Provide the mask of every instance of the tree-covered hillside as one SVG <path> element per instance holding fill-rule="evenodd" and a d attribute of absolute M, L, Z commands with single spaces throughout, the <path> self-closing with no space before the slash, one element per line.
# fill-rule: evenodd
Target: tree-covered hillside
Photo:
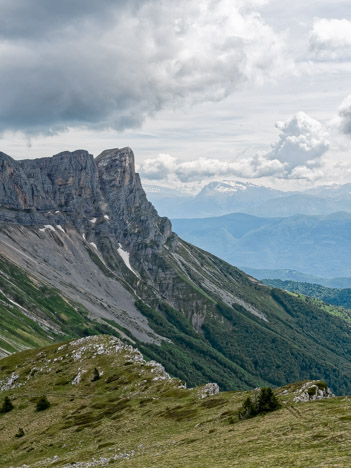
<path fill-rule="evenodd" d="M 351 308 L 351 288 L 330 288 L 317 284 L 308 283 L 292 281 L 284 281 L 277 279 L 264 279 L 263 282 L 268 285 L 288 291 L 299 293 L 316 298 L 333 305 L 347 308 Z"/>

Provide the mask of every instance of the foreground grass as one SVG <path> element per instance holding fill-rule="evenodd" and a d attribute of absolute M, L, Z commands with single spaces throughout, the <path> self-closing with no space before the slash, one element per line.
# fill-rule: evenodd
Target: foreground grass
<path fill-rule="evenodd" d="M 301 387 L 301 382 L 275 391 L 283 406 L 280 410 L 240 422 L 237 414 L 245 398 L 254 392 L 225 392 L 205 398 L 201 397 L 201 387 L 189 390 L 182 388 L 181 382 L 175 379 L 170 380 L 156 365 L 146 363 L 129 347 L 123 346 L 113 337 L 99 336 L 66 344 L 16 354 L 0 361 L 0 402 L 9 395 L 16 409 L 0 415 L 0 467 L 19 467 L 25 464 L 30 467 L 66 466 L 191 467 L 328 467 L 351 467 L 351 401 L 347 396 L 306 403 L 293 403 L 294 391 Z M 36 401 L 44 393 L 51 403 L 51 407 L 41 412 L 36 412 Z M 94 368 L 100 373 L 100 378 L 93 382 Z M 24 437 L 15 437 L 20 427 L 24 429 Z M 13 381 L 9 389 L 9 379 Z"/>

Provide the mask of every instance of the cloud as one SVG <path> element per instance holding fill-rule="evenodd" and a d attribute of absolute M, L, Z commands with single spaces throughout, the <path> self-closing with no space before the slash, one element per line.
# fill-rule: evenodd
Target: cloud
<path fill-rule="evenodd" d="M 207 158 L 200 158 L 192 161 L 182 162 L 171 156 L 165 154 L 161 154 L 157 157 L 148 159 L 139 165 L 138 169 L 143 178 L 154 180 L 177 180 L 184 183 L 203 180 L 215 177 L 233 177 L 252 178 L 275 174 L 280 174 L 284 169 L 284 164 L 277 160 L 268 160 L 263 156 L 257 155 L 253 157 L 232 161 Z"/>
<path fill-rule="evenodd" d="M 0 57 L 2 68 L 0 76 L 0 131 L 19 130 L 31 133 L 58 131 L 70 126 L 123 129 L 140 126 L 145 118 L 164 108 L 187 105 L 205 101 L 219 101 L 233 92 L 243 83 L 260 83 L 285 73 L 288 62 L 285 56 L 283 39 L 272 30 L 253 9 L 264 2 L 255 0 L 248 2 L 241 0 L 207 0 L 170 2 L 166 0 L 65 0 L 49 3 L 45 0 L 0 0 L 1 13 L 0 26 Z"/>
<path fill-rule="evenodd" d="M 309 36 L 310 49 L 316 58 L 322 60 L 330 60 L 349 61 L 351 58 L 351 21 L 344 19 L 331 19 L 319 18 L 314 21 L 313 28 Z"/>
<path fill-rule="evenodd" d="M 329 148 L 328 134 L 320 123 L 301 111 L 285 122 L 277 122 L 276 126 L 281 132 L 277 142 L 273 144 L 270 151 L 263 153 L 259 153 L 253 156 L 234 160 L 223 160 L 207 158 L 200 158 L 192 161 L 182 162 L 167 154 L 161 154 L 157 157 L 148 159 L 139 165 L 139 170 L 143 178 L 155 180 L 177 180 L 184 183 L 219 177 L 257 178 L 270 176 L 282 178 L 313 180 L 320 177 L 323 171 L 322 164 L 322 159 Z"/>
<path fill-rule="evenodd" d="M 343 134 L 347 135 L 351 137 L 351 95 L 348 95 L 343 101 L 340 106 L 338 110 L 338 114 L 339 116 L 337 120 L 337 125 Z"/>
<path fill-rule="evenodd" d="M 298 112 L 286 122 L 277 122 L 276 127 L 281 131 L 278 142 L 272 146 L 272 151 L 266 154 L 267 159 L 277 159 L 286 165 L 287 169 L 292 169 L 298 166 L 307 164 L 312 165 L 319 161 L 329 148 L 328 134 L 320 123 L 303 112 Z"/>
<path fill-rule="evenodd" d="M 165 153 L 160 153 L 156 158 L 146 159 L 140 167 L 140 171 L 142 172 L 143 176 L 149 179 L 156 180 L 166 179 L 167 177 L 177 169 L 177 162 L 176 158 L 170 155 Z"/>

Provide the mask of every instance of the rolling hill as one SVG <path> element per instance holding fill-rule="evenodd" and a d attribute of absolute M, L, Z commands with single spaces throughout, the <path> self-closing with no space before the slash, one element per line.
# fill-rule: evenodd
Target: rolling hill
<path fill-rule="evenodd" d="M 239 416 L 244 401 L 249 397 L 254 400 L 256 392 L 219 392 L 213 384 L 189 389 L 185 388 L 184 383 L 169 376 L 159 364 L 145 360 L 137 350 L 113 337 L 105 335 L 85 338 L 15 354 L 0 361 L 0 407 L 8 396 L 14 408 L 10 411 L 0 414 L 0 463 L 3 468 L 20 467 L 38 468 L 51 466 L 88 468 L 106 466 L 151 467 L 228 467 L 287 466 L 292 467 L 331 466 L 348 466 L 351 461 L 349 449 L 351 426 L 349 397 L 333 398 L 326 390 L 326 384 L 321 381 L 294 383 L 276 390 L 275 394 L 282 406 L 278 410 L 261 414 L 253 418 L 241 420 Z M 50 407 L 37 411 L 38 402 L 45 395 Z"/>

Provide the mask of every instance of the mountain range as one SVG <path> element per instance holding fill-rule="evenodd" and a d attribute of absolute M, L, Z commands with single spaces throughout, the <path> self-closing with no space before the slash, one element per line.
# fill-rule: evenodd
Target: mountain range
<path fill-rule="evenodd" d="M 325 186 L 321 186 L 301 192 L 290 192 L 273 189 L 263 186 L 235 181 L 212 182 L 203 187 L 201 191 L 195 195 L 190 195 L 185 192 L 157 186 L 146 185 L 145 188 L 149 198 L 160 213 L 171 218 L 198 218 L 218 216 L 233 213 L 241 212 L 264 217 L 284 217 L 298 214 L 311 215 L 324 215 L 340 211 L 351 212 L 351 184 Z"/>
<path fill-rule="evenodd" d="M 130 148 L 105 150 L 96 159 L 86 151 L 64 152 L 49 158 L 19 161 L 0 153 L 0 261 L 1 276 L 0 309 L 1 313 L 0 348 L 4 356 L 23 349 L 52 343 L 75 337 L 104 333 L 116 336 L 138 347 L 145 357 L 162 363 L 170 374 L 183 380 L 192 386 L 214 381 L 223 389 L 246 389 L 261 385 L 283 385 L 292 381 L 324 378 L 337 393 L 351 392 L 351 328 L 346 321 L 278 289 L 266 286 L 219 258 L 183 240 L 174 233 L 169 219 L 160 216 L 147 198 L 134 168 L 134 155 Z M 252 217 L 252 224 L 261 222 Z"/>
<path fill-rule="evenodd" d="M 241 268 L 244 272 L 253 277 L 262 281 L 268 279 L 274 280 L 275 279 L 285 281 L 290 281 L 320 285 L 329 288 L 338 288 L 340 289 L 351 288 L 351 277 L 346 277 L 324 278 L 318 276 L 310 275 L 295 270 L 287 269 L 264 269 L 266 268 L 259 269 L 241 266 Z"/>
<path fill-rule="evenodd" d="M 330 278 L 337 277 L 351 277 L 351 253 L 349 247 L 351 243 L 351 214 L 343 212 L 322 216 L 311 216 L 299 215 L 283 218 L 267 218 L 238 213 L 218 217 L 198 219 L 176 219 L 172 221 L 175 229 L 184 239 L 222 258 L 231 264 L 238 265 L 251 269 L 279 269 L 296 270 L 308 275 Z"/>

